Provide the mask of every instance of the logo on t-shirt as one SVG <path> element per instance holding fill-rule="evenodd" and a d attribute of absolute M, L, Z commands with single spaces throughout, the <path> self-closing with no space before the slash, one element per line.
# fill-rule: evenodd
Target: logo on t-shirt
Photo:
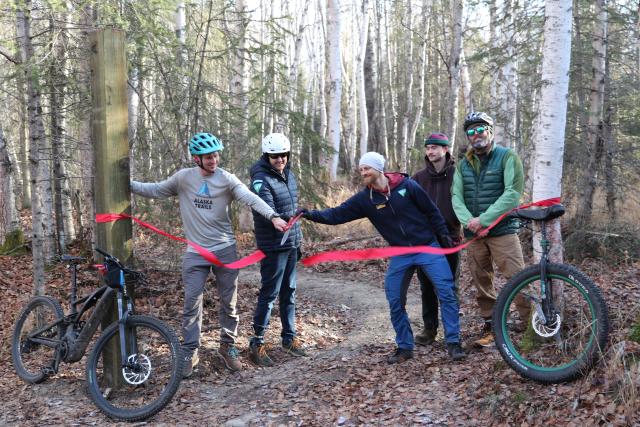
<path fill-rule="evenodd" d="M 406 193 L 406 189 L 404 188 L 399 190 L 398 189 L 398 193 L 403 197 L 404 197 Z"/>
<path fill-rule="evenodd" d="M 213 201 L 210 194 L 207 183 L 208 182 L 204 181 L 199 189 L 193 202 L 196 208 L 201 209 L 211 210 L 212 208 Z"/>

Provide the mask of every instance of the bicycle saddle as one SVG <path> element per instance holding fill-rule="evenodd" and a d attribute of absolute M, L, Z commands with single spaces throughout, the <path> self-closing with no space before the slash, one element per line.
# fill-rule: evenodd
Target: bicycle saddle
<path fill-rule="evenodd" d="M 86 261 L 86 259 L 82 257 L 73 256 L 68 254 L 64 254 L 59 258 L 64 262 L 68 262 L 73 264 L 77 264 L 82 263 Z"/>
<path fill-rule="evenodd" d="M 519 209 L 509 214 L 510 217 L 514 217 L 528 220 L 543 221 L 548 221 L 556 218 L 562 216 L 565 212 L 565 207 L 561 204 L 557 204 L 548 207 L 542 208 L 537 208 Z"/>

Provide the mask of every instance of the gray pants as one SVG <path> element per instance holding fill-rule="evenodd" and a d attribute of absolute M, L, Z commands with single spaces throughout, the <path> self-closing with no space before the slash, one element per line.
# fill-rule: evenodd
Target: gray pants
<path fill-rule="evenodd" d="M 213 265 L 197 253 L 186 252 L 183 258 L 182 277 L 184 285 L 184 306 L 182 326 L 183 342 L 183 347 L 193 352 L 200 346 L 200 340 L 202 324 L 203 302 L 204 287 L 210 272 L 214 272 L 220 303 L 219 313 L 220 333 L 220 343 L 235 344 L 238 329 L 239 317 L 236 311 L 238 280 L 238 270 L 230 269 Z M 236 244 L 213 252 L 216 257 L 224 263 L 229 263 L 237 260 Z"/>

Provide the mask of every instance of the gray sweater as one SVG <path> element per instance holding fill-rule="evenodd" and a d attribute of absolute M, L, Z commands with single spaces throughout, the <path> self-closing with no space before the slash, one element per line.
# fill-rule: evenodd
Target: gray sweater
<path fill-rule="evenodd" d="M 237 200 L 253 209 L 269 220 L 275 214 L 274 210 L 259 197 L 253 193 L 234 175 L 220 168 L 216 169 L 212 175 L 206 177 L 202 176 L 198 167 L 193 167 L 180 170 L 166 180 L 156 183 L 146 183 L 131 181 L 131 189 L 134 194 L 152 198 L 167 198 L 173 196 L 179 196 L 180 212 L 186 239 L 195 243 L 210 251 L 222 249 L 235 243 L 235 237 L 232 229 L 229 213 L 230 204 L 233 200 Z M 190 245 L 187 252 L 197 252 Z"/>

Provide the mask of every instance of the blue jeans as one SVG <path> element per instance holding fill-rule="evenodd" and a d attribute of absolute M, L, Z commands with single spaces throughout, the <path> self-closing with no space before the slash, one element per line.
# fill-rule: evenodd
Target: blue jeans
<path fill-rule="evenodd" d="M 253 326 L 255 334 L 251 341 L 255 344 L 264 344 L 264 335 L 269 323 L 271 312 L 275 301 L 279 296 L 279 309 L 282 326 L 282 341 L 284 345 L 290 343 L 296 335 L 295 324 L 295 301 L 296 279 L 297 248 L 292 248 L 285 251 L 273 252 L 267 252 L 266 257 L 261 262 L 260 272 L 262 285 L 258 297 L 258 301 L 253 320 Z"/>
<path fill-rule="evenodd" d="M 412 350 L 414 346 L 413 334 L 405 307 L 409 282 L 403 279 L 408 269 L 414 266 L 419 268 L 428 275 L 434 285 L 438 299 L 441 305 L 441 316 L 445 334 L 445 343 L 460 343 L 459 308 L 458 303 L 454 290 L 454 281 L 449 264 L 445 256 L 421 253 L 391 257 L 385 277 L 385 293 L 389 304 L 391 321 L 396 333 L 396 343 L 398 348 Z"/>

